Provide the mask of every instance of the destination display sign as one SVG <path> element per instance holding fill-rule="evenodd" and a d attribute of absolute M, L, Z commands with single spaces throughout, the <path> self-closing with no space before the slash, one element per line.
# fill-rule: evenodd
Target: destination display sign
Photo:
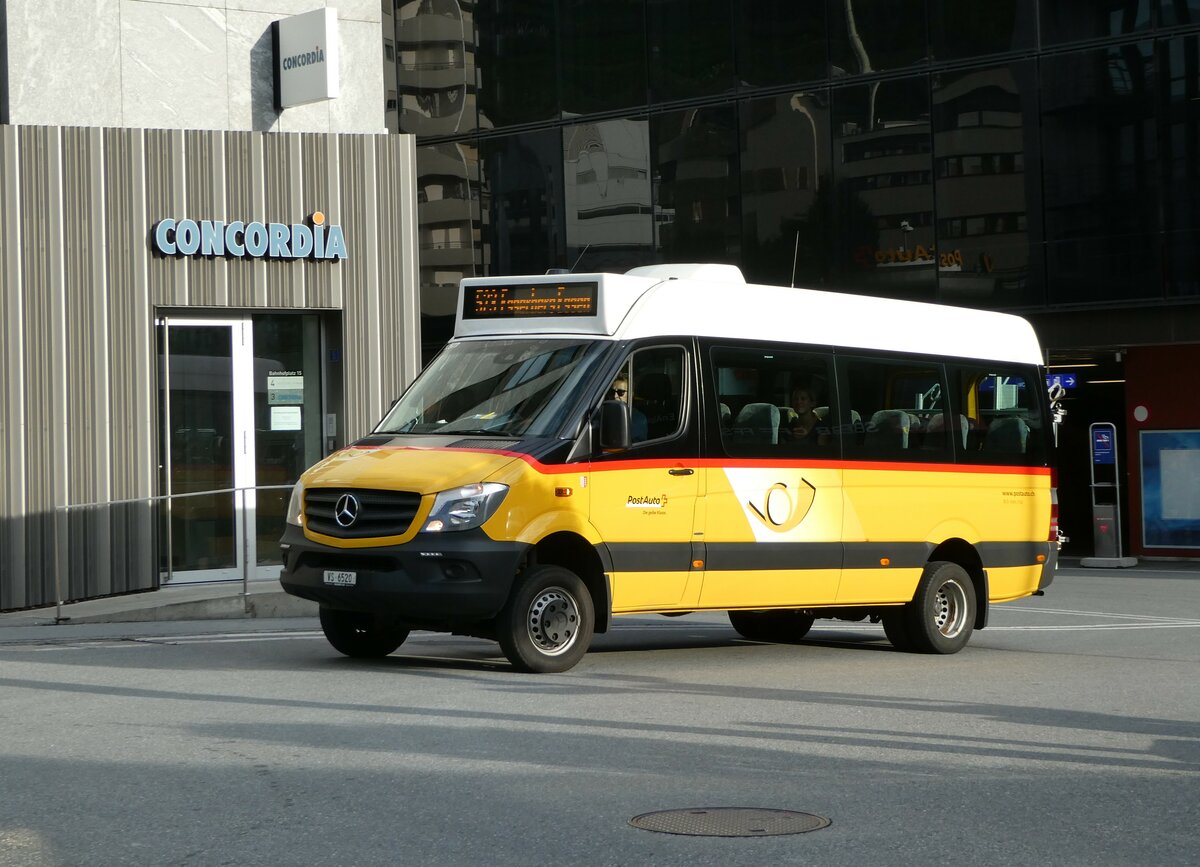
<path fill-rule="evenodd" d="M 598 282 L 582 282 L 468 286 L 464 288 L 462 319 L 595 316 L 597 312 Z"/>

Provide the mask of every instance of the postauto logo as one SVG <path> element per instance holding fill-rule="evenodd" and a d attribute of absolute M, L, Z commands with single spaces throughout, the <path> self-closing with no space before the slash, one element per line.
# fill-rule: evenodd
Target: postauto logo
<path fill-rule="evenodd" d="M 233 221 L 227 223 L 219 220 L 163 219 L 154 226 L 152 236 L 154 248 L 162 254 L 172 256 L 218 256 L 282 259 L 343 260 L 349 257 L 342 227 L 336 224 L 326 225 L 324 213 L 318 211 L 313 213 L 308 223 L 291 224 Z"/>

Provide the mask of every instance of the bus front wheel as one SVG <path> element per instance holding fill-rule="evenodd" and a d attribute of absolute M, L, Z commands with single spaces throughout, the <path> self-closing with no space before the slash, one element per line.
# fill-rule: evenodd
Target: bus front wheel
<path fill-rule="evenodd" d="M 520 579 L 508 601 L 496 619 L 496 637 L 506 657 L 516 669 L 527 672 L 546 673 L 567 671 L 579 662 L 588 650 L 594 629 L 594 610 L 591 596 L 582 580 L 570 570 L 558 565 L 535 566 Z"/>
<path fill-rule="evenodd" d="M 347 656 L 357 658 L 383 658 L 394 652 L 408 637 L 410 630 L 405 627 L 383 621 L 371 614 L 362 612 L 344 611 L 321 607 L 319 611 L 320 624 L 327 640 L 336 650 Z"/>
<path fill-rule="evenodd" d="M 976 613 L 976 598 L 974 586 L 966 571 L 956 563 L 941 561 L 927 563 L 913 599 L 905 608 L 905 614 L 907 639 L 913 650 L 926 653 L 949 654 L 956 653 L 966 645 L 973 631 Z"/>

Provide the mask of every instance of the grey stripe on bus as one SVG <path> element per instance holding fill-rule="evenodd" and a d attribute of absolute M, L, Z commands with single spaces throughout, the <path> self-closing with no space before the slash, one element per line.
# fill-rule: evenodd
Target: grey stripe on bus
<path fill-rule="evenodd" d="M 936 546 L 923 542 L 875 542 L 855 543 L 817 542 L 766 543 L 750 541 L 740 542 L 707 543 L 701 556 L 696 543 L 608 543 L 607 548 L 614 571 L 647 572 L 688 571 L 694 559 L 705 559 L 705 569 L 713 571 L 752 570 L 772 571 L 787 570 L 900 568 L 921 568 L 929 561 Z M 985 568 L 996 568 L 1040 565 L 1036 557 L 1047 554 L 1047 543 L 1026 541 L 1011 542 L 983 542 L 976 546 Z M 883 559 L 889 560 L 887 568 L 880 563 Z"/>

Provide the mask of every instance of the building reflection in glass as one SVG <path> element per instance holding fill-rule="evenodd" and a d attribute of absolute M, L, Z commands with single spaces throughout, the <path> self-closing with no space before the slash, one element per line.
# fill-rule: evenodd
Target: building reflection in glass
<path fill-rule="evenodd" d="M 457 297 L 458 280 L 487 273 L 488 255 L 482 243 L 483 212 L 479 194 L 479 163 L 477 149 L 469 141 L 424 146 L 417 149 L 417 204 L 419 259 L 420 304 L 423 317 L 422 342 L 427 352 L 435 350 L 449 338 Z"/>
<path fill-rule="evenodd" d="M 927 75 L 836 89 L 833 93 L 834 225 L 834 256 L 830 278 L 835 284 L 855 290 L 917 300 L 931 300 L 935 295 L 940 256 L 934 231 L 931 143 Z"/>
<path fill-rule="evenodd" d="M 658 248 L 663 261 L 739 263 L 741 241 L 737 119 L 734 107 L 719 106 L 666 112 L 651 119 L 651 137 L 655 160 L 652 168 Z"/>
<path fill-rule="evenodd" d="M 397 0 L 394 16 L 398 106 L 398 131 L 420 135 L 446 135 L 474 130 L 477 126 L 475 73 L 476 31 L 474 22 L 475 0 Z"/>
<path fill-rule="evenodd" d="M 830 240 L 830 140 L 828 91 L 796 93 L 744 101 L 740 107 L 740 159 L 744 241 L 743 268 L 748 280 L 778 285 L 818 286 L 826 283 Z"/>
<path fill-rule="evenodd" d="M 574 270 L 619 272 L 653 261 L 654 240 L 651 195 L 648 125 L 646 121 L 616 119 L 565 127 L 563 131 L 563 149 L 567 260 Z"/>
<path fill-rule="evenodd" d="M 563 200 L 563 177 L 564 171 L 561 133 L 557 128 L 481 140 L 481 198 L 490 219 L 483 228 L 484 239 L 491 253 L 490 274 L 537 274 L 566 264 Z"/>
<path fill-rule="evenodd" d="M 1027 165 L 1026 153 L 1038 153 L 1036 80 L 1028 63 L 942 74 L 934 78 L 933 95 L 934 133 L 933 142 L 936 185 L 939 298 L 950 303 L 1005 307 L 1027 306 L 1043 302 L 1041 266 L 1031 268 L 1031 212 L 1040 213 L 1040 175 L 1035 165 Z"/>

